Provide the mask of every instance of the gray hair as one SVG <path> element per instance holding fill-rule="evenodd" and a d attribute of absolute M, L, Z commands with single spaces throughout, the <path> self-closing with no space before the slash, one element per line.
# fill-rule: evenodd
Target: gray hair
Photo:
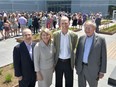
<path fill-rule="evenodd" d="M 91 21 L 93 20 L 89 20 L 84 23 L 84 28 L 86 25 L 90 25 L 96 29 L 96 25 L 95 22 Z"/>

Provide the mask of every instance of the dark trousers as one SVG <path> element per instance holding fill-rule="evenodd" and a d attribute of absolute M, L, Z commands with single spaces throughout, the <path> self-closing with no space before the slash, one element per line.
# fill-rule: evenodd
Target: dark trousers
<path fill-rule="evenodd" d="M 37 33 L 38 33 L 38 27 L 37 26 L 33 26 L 34 30 L 34 34 Z"/>
<path fill-rule="evenodd" d="M 99 25 L 96 25 L 96 33 L 99 33 Z"/>
<path fill-rule="evenodd" d="M 27 27 L 31 30 L 32 28 L 31 24 L 30 26 Z"/>
<path fill-rule="evenodd" d="M 56 28 L 56 26 L 57 22 L 55 21 L 53 21 L 53 26 L 55 30 Z"/>
<path fill-rule="evenodd" d="M 19 82 L 19 87 L 35 87 L 35 82 L 37 81 L 33 80 L 22 80 L 20 81 Z"/>
<path fill-rule="evenodd" d="M 55 87 L 62 87 L 63 83 L 62 85 L 63 77 L 64 74 L 65 82 L 65 87 L 73 87 L 73 71 L 71 67 L 71 61 L 69 60 L 63 61 L 59 59 L 55 69 L 56 81 Z"/>

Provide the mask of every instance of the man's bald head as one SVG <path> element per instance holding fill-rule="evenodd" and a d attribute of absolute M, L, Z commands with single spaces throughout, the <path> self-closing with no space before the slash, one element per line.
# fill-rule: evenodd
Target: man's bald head
<path fill-rule="evenodd" d="M 65 16 L 62 16 L 61 18 L 61 22 L 62 20 L 66 20 L 69 21 L 69 18 Z"/>
<path fill-rule="evenodd" d="M 61 23 L 60 21 L 61 25 L 61 30 L 63 34 L 65 34 L 69 31 L 68 30 L 70 23 L 68 17 L 64 16 L 61 17 Z"/>
<path fill-rule="evenodd" d="M 24 41 L 29 44 L 32 42 L 32 33 L 30 29 L 26 28 L 23 30 L 23 33 Z"/>
<path fill-rule="evenodd" d="M 27 28 L 24 29 L 22 35 L 23 33 L 23 37 L 26 33 L 28 33 L 32 34 L 31 30 Z"/>

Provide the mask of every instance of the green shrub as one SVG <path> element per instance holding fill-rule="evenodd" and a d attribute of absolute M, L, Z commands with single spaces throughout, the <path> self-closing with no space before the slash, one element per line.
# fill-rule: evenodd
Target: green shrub
<path fill-rule="evenodd" d="M 12 76 L 9 72 L 5 77 L 5 81 L 3 82 L 8 83 L 12 81 Z"/>

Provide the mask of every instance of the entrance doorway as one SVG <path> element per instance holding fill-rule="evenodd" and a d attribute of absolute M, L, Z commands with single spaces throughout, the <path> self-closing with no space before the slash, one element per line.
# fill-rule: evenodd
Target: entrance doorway
<path fill-rule="evenodd" d="M 48 1 L 47 4 L 47 9 L 49 13 L 51 11 L 56 12 L 63 11 L 67 12 L 71 12 L 71 1 Z"/>

